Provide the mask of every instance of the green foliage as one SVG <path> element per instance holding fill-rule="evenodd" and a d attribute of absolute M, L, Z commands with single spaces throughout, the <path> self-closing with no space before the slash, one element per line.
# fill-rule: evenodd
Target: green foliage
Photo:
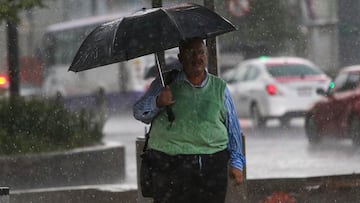
<path fill-rule="evenodd" d="M 243 36 L 249 44 L 253 43 L 263 43 L 266 45 L 267 49 L 275 51 L 285 47 L 286 42 L 291 40 L 296 41 L 300 38 L 300 31 L 295 19 L 290 16 L 287 1 L 279 0 L 266 1 L 264 0 L 251 0 L 251 6 L 249 14 L 243 18 L 242 23 Z"/>
<path fill-rule="evenodd" d="M 60 102 L 34 99 L 26 100 L 20 98 L 0 100 L 0 154 L 18 154 L 44 152 L 62 150 L 85 146 L 93 145 L 101 142 L 103 136 L 102 131 L 103 124 L 98 121 L 95 115 L 91 112 L 84 110 L 77 113 L 71 112 L 64 107 Z"/>
<path fill-rule="evenodd" d="M 240 17 L 233 16 L 228 13 L 223 14 L 238 28 L 238 31 L 227 34 L 227 38 L 231 39 L 227 45 L 229 49 L 240 50 L 245 53 L 248 52 L 251 57 L 256 57 L 263 54 L 275 55 L 282 52 L 291 44 L 295 47 L 297 54 L 301 54 L 304 44 L 305 37 L 301 31 L 301 26 L 298 12 L 294 6 L 285 0 L 251 0 L 249 12 L 245 15 Z M 225 42 L 228 39 L 224 39 Z"/>
<path fill-rule="evenodd" d="M 46 6 L 43 4 L 43 0 L 0 0 L 0 23 L 3 21 L 7 21 L 18 22 L 19 20 L 18 15 L 17 17 L 18 12 L 25 10 L 28 10 L 37 7 L 38 7 L 42 8 Z"/>

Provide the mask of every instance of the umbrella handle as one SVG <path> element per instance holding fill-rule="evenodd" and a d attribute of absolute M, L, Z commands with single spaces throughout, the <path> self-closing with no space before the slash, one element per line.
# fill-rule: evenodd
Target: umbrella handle
<path fill-rule="evenodd" d="M 165 88 L 165 84 L 164 79 L 162 75 L 162 70 L 160 66 L 159 58 L 157 53 L 155 54 L 157 69 L 158 67 L 159 74 L 163 88 L 164 86 Z M 171 124 L 175 119 L 175 117 L 173 112 L 170 106 L 166 106 L 166 111 L 168 118 L 168 120 Z"/>
<path fill-rule="evenodd" d="M 159 61 L 159 57 L 157 53 L 155 55 L 156 61 L 156 65 L 158 69 L 159 74 L 162 86 L 165 87 L 164 79 L 162 73 L 162 69 Z"/>
<path fill-rule="evenodd" d="M 168 121 L 171 122 L 173 122 L 175 120 L 175 116 L 173 112 L 171 107 L 170 106 L 166 106 L 166 112 L 168 117 Z"/>

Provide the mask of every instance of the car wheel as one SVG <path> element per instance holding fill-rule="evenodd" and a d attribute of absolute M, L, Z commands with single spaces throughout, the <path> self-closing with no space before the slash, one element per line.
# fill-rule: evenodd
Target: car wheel
<path fill-rule="evenodd" d="M 266 119 L 262 117 L 262 116 L 258 107 L 256 104 L 253 104 L 251 107 L 250 113 L 251 111 L 251 116 L 253 127 L 257 128 L 261 128 L 265 127 L 266 123 Z"/>
<path fill-rule="evenodd" d="M 312 116 L 310 116 L 306 118 L 305 123 L 305 131 L 308 138 L 308 141 L 313 144 L 318 143 L 320 140 L 320 136 L 319 136 L 317 128 L 314 117 Z"/>
<path fill-rule="evenodd" d="M 360 121 L 359 117 L 355 116 L 350 119 L 350 127 L 349 129 L 350 135 L 353 141 L 354 145 L 360 146 Z"/>

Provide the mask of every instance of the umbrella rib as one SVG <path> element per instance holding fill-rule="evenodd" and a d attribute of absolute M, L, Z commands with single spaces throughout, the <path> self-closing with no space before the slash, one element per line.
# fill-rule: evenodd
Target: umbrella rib
<path fill-rule="evenodd" d="M 161 9 L 171 20 L 171 21 L 175 26 L 179 32 L 180 35 L 182 40 L 185 40 L 185 37 L 183 35 L 183 31 L 174 18 L 171 14 L 170 15 L 166 9 Z"/>
<path fill-rule="evenodd" d="M 111 48 L 114 50 L 115 50 L 114 45 L 115 45 L 116 37 L 117 33 L 118 33 L 120 26 L 121 23 L 125 23 L 125 22 L 127 19 L 128 18 L 124 17 L 119 21 L 119 23 L 114 33 L 113 40 Z M 127 60 L 129 60 L 129 55 L 127 51 L 125 51 L 124 54 L 124 58 Z M 126 35 L 125 33 L 124 38 L 126 40 L 122 40 L 126 42 L 127 42 L 128 36 L 126 32 L 125 31 Z M 113 53 L 113 52 L 114 51 L 110 52 Z M 128 49 L 123 49 L 126 50 Z M 115 57 L 117 56 L 112 56 Z"/>
<path fill-rule="evenodd" d="M 119 24 L 125 19 L 123 17 L 119 22 L 119 23 L 114 32 L 112 38 L 112 42 L 110 48 L 109 53 L 113 53 L 113 50 L 115 50 L 115 46 L 114 48 L 115 44 L 116 36 L 119 28 Z M 112 56 L 114 55 L 112 54 L 111 54 Z"/>

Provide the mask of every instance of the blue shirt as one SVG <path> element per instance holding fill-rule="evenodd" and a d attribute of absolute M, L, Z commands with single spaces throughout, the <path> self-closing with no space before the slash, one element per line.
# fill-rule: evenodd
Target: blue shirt
<path fill-rule="evenodd" d="M 225 125 L 227 129 L 229 141 L 227 149 L 228 149 L 230 156 L 230 165 L 241 170 L 242 170 L 245 162 L 245 158 L 242 152 L 242 147 L 241 130 L 240 125 L 236 111 L 229 91 L 227 86 L 224 91 L 225 95 L 225 107 L 227 111 L 226 120 Z M 158 113 L 165 108 L 158 108 L 156 104 L 156 98 L 159 94 L 162 88 L 161 80 L 157 77 L 151 84 L 148 91 L 134 104 L 133 109 L 134 117 L 139 120 L 149 125 L 151 122 Z M 184 80 L 193 86 L 187 79 L 185 73 L 181 72 L 175 77 L 174 81 L 180 80 Z M 195 87 L 201 88 L 205 85 L 208 79 L 208 75 L 206 75 L 206 78 L 200 85 Z"/>

